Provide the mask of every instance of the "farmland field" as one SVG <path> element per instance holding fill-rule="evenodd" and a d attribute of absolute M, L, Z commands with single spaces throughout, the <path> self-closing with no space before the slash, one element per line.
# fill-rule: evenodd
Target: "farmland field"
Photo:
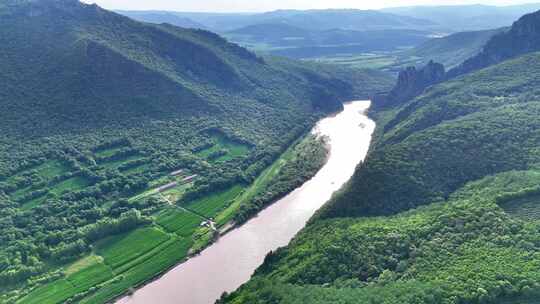
<path fill-rule="evenodd" d="M 138 256 L 143 254 L 151 250 L 170 238 L 164 233 L 152 227 L 148 227 L 135 230 L 131 232 L 117 236 L 112 237 L 99 243 L 97 246 L 97 253 L 103 257 L 105 261 L 105 263 L 115 269 L 130 261 Z"/>
<path fill-rule="evenodd" d="M 63 302 L 75 294 L 86 290 L 91 287 L 110 279 L 113 275 L 109 267 L 100 262 L 99 262 L 67 276 L 65 279 L 61 279 L 36 289 L 24 298 L 20 303 L 31 303 L 42 304 Z"/>
<path fill-rule="evenodd" d="M 161 251 L 142 263 L 122 274 L 121 279 L 115 279 L 109 284 L 98 290 L 97 292 L 82 300 L 81 303 L 102 303 L 117 295 L 121 294 L 128 288 L 141 283 L 150 278 L 175 265 L 188 255 L 188 251 L 192 244 L 192 240 L 188 238 L 186 239 L 177 239 L 173 241 L 166 247 L 160 250 Z"/>
<path fill-rule="evenodd" d="M 157 224 L 165 229 L 169 232 L 179 234 L 180 236 L 187 237 L 191 236 L 199 226 L 202 220 L 201 218 L 188 212 L 184 211 L 174 208 L 170 208 L 164 210 L 157 215 L 156 220 Z"/>
<path fill-rule="evenodd" d="M 227 190 L 209 195 L 202 198 L 189 203 L 185 207 L 190 210 L 203 215 L 206 217 L 211 218 L 215 217 L 218 213 L 231 204 L 234 199 L 242 192 L 244 188 L 239 185 L 237 185 Z"/>

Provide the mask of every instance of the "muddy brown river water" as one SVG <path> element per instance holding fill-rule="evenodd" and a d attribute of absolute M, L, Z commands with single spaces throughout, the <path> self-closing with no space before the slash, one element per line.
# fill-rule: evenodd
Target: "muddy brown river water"
<path fill-rule="evenodd" d="M 169 304 L 211 304 L 225 292 L 232 292 L 248 280 L 256 268 L 261 265 L 267 253 L 285 245 L 301 230 L 312 215 L 330 199 L 331 195 L 350 179 L 357 165 L 366 158 L 375 124 L 365 114 L 370 105 L 370 101 L 356 101 L 345 104 L 344 111 L 320 121 L 312 132 L 329 137 L 330 151 L 329 160 L 313 178 L 283 198 L 261 212 L 247 223 L 223 236 L 215 243 L 196 256 L 177 266 L 156 280 L 142 287 L 131 295 L 118 300 L 116 304 L 146 304 L 150 303 Z"/>

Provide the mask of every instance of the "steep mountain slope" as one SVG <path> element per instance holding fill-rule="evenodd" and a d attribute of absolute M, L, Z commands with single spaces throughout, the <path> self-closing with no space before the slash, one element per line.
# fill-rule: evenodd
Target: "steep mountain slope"
<path fill-rule="evenodd" d="M 261 58 L 211 32 L 137 22 L 126 17 L 74 0 L 7 0 L 0 4 L 0 140 L 0 303 L 47 303 L 83 302 L 103 303 L 185 259 L 189 253 L 202 249 L 212 238 L 212 230 L 200 227 L 201 218 L 174 207 L 178 201 L 193 206 L 210 217 L 221 216 L 220 226 L 228 222 L 238 210 L 231 201 L 320 117 L 341 108 L 341 100 L 365 96 L 389 83 L 387 77 L 377 72 L 357 72 L 278 59 Z"/>
<path fill-rule="evenodd" d="M 251 280 L 238 291 L 221 299 L 225 303 L 364 303 L 535 303 L 540 295 L 540 279 L 537 270 L 540 265 L 539 213 L 540 113 L 540 53 L 531 53 L 433 86 L 413 100 L 374 113 L 378 123 L 375 142 L 365 163 L 361 165 L 348 185 L 329 202 L 289 246 L 270 254 Z"/>
<path fill-rule="evenodd" d="M 401 7 L 382 9 L 383 12 L 429 20 L 438 24 L 443 29 L 450 30 L 454 32 L 485 30 L 509 26 L 519 18 L 525 14 L 533 12 L 540 9 L 540 3 L 508 6 L 470 5 L 442 6 L 423 6 Z"/>

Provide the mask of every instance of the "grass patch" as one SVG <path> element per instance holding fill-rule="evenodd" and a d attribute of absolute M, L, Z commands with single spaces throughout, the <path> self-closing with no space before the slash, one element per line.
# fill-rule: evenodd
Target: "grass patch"
<path fill-rule="evenodd" d="M 224 155 L 211 159 L 213 161 L 226 161 L 237 157 L 242 156 L 248 153 L 250 149 L 247 145 L 232 140 L 220 133 L 212 132 L 211 137 L 211 141 L 214 143 L 212 147 L 203 150 L 197 153 L 198 156 L 205 158 L 210 158 L 215 153 L 221 150 L 227 151 Z"/>
<path fill-rule="evenodd" d="M 130 168 L 129 169 L 121 170 L 120 171 L 125 174 L 135 174 L 142 173 L 149 170 L 150 168 L 150 164 L 146 163 L 147 164 L 141 164 L 141 165 Z"/>
<path fill-rule="evenodd" d="M 89 256 L 82 258 L 68 266 L 65 271 L 65 275 L 70 275 L 75 273 L 92 265 L 97 264 L 103 262 L 103 258 L 94 254 L 89 255 Z"/>
<path fill-rule="evenodd" d="M 156 218 L 156 223 L 160 226 L 167 230 L 168 232 L 175 233 L 183 237 L 188 237 L 192 235 L 197 229 L 200 225 L 203 220 L 199 217 L 193 214 L 178 209 L 168 208 L 159 213 Z"/>
<path fill-rule="evenodd" d="M 96 246 L 96 252 L 103 257 L 106 264 L 110 266 L 115 270 L 125 264 L 151 250 L 169 239 L 169 236 L 153 227 L 148 227 L 144 228 L 140 228 L 122 235 L 114 236 L 100 242 Z"/>
<path fill-rule="evenodd" d="M 38 175 L 45 179 L 49 180 L 56 176 L 69 172 L 70 168 L 61 162 L 56 160 L 52 160 L 44 163 L 45 164 L 40 165 L 35 169 Z"/>
<path fill-rule="evenodd" d="M 166 197 L 169 201 L 174 202 L 178 201 L 184 194 L 186 190 L 193 186 L 193 183 L 187 183 L 185 184 L 181 184 L 176 187 L 163 192 L 162 194 Z"/>
<path fill-rule="evenodd" d="M 94 155 L 101 158 L 106 158 L 114 155 L 124 149 L 128 147 L 130 147 L 126 145 L 118 145 L 108 148 L 102 148 L 94 151 Z"/>
<path fill-rule="evenodd" d="M 78 191 L 83 189 L 86 187 L 91 185 L 91 182 L 87 179 L 83 177 L 79 176 L 76 176 L 63 181 L 53 186 L 50 191 L 52 193 L 59 196 L 69 191 Z"/>
<path fill-rule="evenodd" d="M 100 166 L 101 166 L 107 169 L 115 169 L 126 163 L 142 159 L 142 155 L 132 155 L 130 156 L 123 157 L 121 158 L 108 160 L 106 161 L 100 162 Z"/>
<path fill-rule="evenodd" d="M 221 211 L 231 204 L 231 202 L 245 189 L 240 185 L 236 185 L 230 189 L 212 194 L 191 202 L 186 205 L 186 208 L 195 212 L 203 215 L 206 217 L 210 218 L 214 217 Z"/>

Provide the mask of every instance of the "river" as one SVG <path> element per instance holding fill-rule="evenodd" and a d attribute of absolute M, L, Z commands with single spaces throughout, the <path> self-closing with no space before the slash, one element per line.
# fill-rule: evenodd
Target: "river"
<path fill-rule="evenodd" d="M 177 266 L 161 277 L 136 291 L 131 295 L 120 299 L 116 304 L 146 304 L 150 303 L 171 304 L 205 304 L 214 303 L 224 291 L 231 292 L 247 281 L 256 268 L 262 263 L 267 253 L 285 245 L 304 227 L 307 221 L 322 205 L 330 199 L 331 195 L 350 179 L 357 165 L 366 157 L 375 125 L 365 114 L 370 105 L 370 101 L 357 101 L 345 104 L 343 111 L 333 116 L 322 119 L 311 132 L 329 137 L 330 153 L 328 161 L 314 177 L 297 189 L 259 213 L 259 215 L 240 227 L 226 234 L 200 254 Z"/>

